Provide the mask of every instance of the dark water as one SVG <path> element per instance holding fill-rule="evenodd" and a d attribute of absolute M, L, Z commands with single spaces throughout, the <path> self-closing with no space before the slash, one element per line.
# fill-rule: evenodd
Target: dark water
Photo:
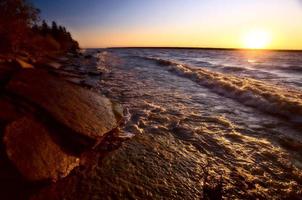
<path fill-rule="evenodd" d="M 123 144 L 123 146 L 105 158 L 96 168 L 91 179 L 95 185 L 86 191 L 91 194 L 100 195 L 106 199 L 199 199 L 204 196 L 205 174 L 208 174 L 208 185 L 217 185 L 220 181 L 223 187 L 222 191 L 223 199 L 301 199 L 302 195 L 302 68 L 302 53 L 273 52 L 196 50 L 124 49 L 103 51 L 97 55 L 100 60 L 98 67 L 104 73 L 100 86 L 103 92 L 111 98 L 122 103 L 126 110 L 128 120 L 122 130 L 125 137 L 136 136 Z"/>

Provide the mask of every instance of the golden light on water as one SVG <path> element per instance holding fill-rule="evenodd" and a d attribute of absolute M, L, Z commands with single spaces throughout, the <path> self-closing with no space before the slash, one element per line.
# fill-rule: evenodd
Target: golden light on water
<path fill-rule="evenodd" d="M 243 37 L 243 46 L 244 48 L 253 49 L 263 49 L 268 48 L 272 41 L 272 36 L 269 32 L 265 30 L 255 29 L 256 30 L 251 30 L 246 33 Z"/>

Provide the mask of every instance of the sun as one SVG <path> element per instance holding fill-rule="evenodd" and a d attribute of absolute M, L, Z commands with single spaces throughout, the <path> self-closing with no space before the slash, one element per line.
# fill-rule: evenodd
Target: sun
<path fill-rule="evenodd" d="M 243 44 L 244 48 L 253 49 L 263 49 L 267 48 L 270 44 L 272 40 L 272 36 L 271 35 L 268 31 L 257 29 L 253 30 L 251 30 L 244 35 L 243 38 Z"/>

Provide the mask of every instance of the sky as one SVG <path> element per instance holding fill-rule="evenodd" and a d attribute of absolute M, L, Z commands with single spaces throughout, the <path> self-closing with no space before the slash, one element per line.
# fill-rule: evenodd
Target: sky
<path fill-rule="evenodd" d="M 32 3 L 41 10 L 41 17 L 49 22 L 53 20 L 65 26 L 71 31 L 74 38 L 79 41 L 81 47 L 144 47 L 148 46 L 157 47 L 205 47 L 228 48 L 248 48 L 256 45 L 250 44 L 259 42 L 260 39 L 264 43 L 258 45 L 261 48 L 278 49 L 302 49 L 302 0 L 54 0 L 50 1 L 36 0 L 31 0 Z"/>

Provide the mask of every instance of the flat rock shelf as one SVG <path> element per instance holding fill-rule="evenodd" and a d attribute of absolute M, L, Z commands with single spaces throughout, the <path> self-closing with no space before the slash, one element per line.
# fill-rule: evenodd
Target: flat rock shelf
<path fill-rule="evenodd" d="M 82 88 L 50 75 L 49 73 L 43 70 L 39 70 L 35 69 L 33 70 L 27 69 L 29 70 L 23 70 L 14 76 L 7 86 L 7 90 L 14 94 L 26 99 L 36 104 L 48 112 L 55 120 L 73 130 L 77 133 L 85 137 L 87 137 L 93 140 L 97 140 L 103 137 L 107 133 L 118 126 L 118 120 L 120 118 L 113 109 L 115 108 L 109 99 L 86 89 Z"/>
<path fill-rule="evenodd" d="M 65 152 L 55 141 L 51 136 L 52 136 L 43 124 L 34 119 L 33 117 L 27 116 L 15 121 L 7 126 L 6 129 L 4 139 L 4 143 L 6 147 L 6 151 L 9 158 L 24 176 L 31 181 L 37 181 L 50 180 L 55 181 L 68 175 L 70 171 L 79 165 L 80 159 L 77 157 Z"/>

